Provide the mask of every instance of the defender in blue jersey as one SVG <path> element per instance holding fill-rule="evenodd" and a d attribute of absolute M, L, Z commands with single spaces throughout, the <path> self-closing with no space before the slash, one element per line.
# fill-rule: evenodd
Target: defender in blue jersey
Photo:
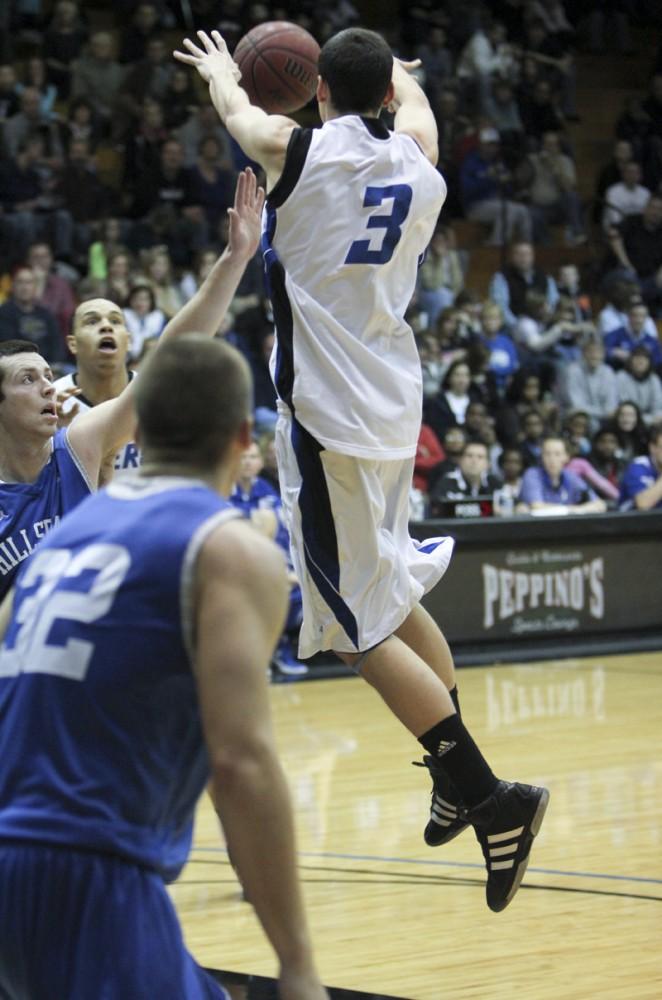
<path fill-rule="evenodd" d="M 282 497 L 290 532 L 293 562 L 303 593 L 303 619 L 298 650 L 303 657 L 330 648 L 379 692 L 387 706 L 426 750 L 423 762 L 433 778 L 432 811 L 423 836 L 428 844 L 440 846 L 473 824 L 487 864 L 487 904 L 497 912 L 509 904 L 519 886 L 548 801 L 547 789 L 498 781 L 461 720 L 452 657 L 441 631 L 419 602 L 444 574 L 452 555 L 453 539 L 437 537 L 418 544 L 408 533 L 409 496 L 421 419 L 423 377 L 414 336 L 404 317 L 415 288 L 418 265 L 433 232 L 447 189 L 437 167 L 437 127 L 427 97 L 409 72 L 418 64 L 398 61 L 380 34 L 353 27 L 329 38 L 320 50 L 316 96 L 322 127 L 308 130 L 284 115 L 270 115 L 250 102 L 221 34 L 198 32 L 197 44 L 186 38 L 177 59 L 195 67 L 210 87 L 210 97 L 226 127 L 245 153 L 265 169 L 268 190 L 261 241 L 277 333 L 270 367 L 279 399 L 276 437 Z M 394 113 L 392 130 L 379 118 L 383 107 Z M 490 844 L 500 842 L 499 861 Z"/>
<path fill-rule="evenodd" d="M 17 340 L 0 343 L 0 598 L 8 591 L 18 567 L 53 524 L 98 486 L 100 472 L 106 459 L 133 437 L 135 418 L 133 403 L 133 383 L 127 382 L 117 398 L 109 398 L 77 417 L 68 429 L 58 432 L 55 390 L 50 366 L 32 343 Z M 244 272 L 257 247 L 262 196 L 250 171 L 239 176 L 234 206 L 230 211 L 230 233 L 228 246 L 195 296 L 168 325 L 161 338 L 160 344 L 190 329 L 214 336 Z M 91 299 L 80 304 L 74 318 L 74 331 L 83 333 L 89 350 L 108 360 L 121 349 L 122 339 L 127 337 L 123 313 L 116 304 L 105 299 Z"/>
<path fill-rule="evenodd" d="M 273 742 L 264 669 L 283 625 L 288 592 L 285 562 L 279 549 L 244 521 L 226 499 L 241 454 L 250 439 L 251 375 L 242 357 L 230 346 L 195 334 L 174 340 L 153 354 L 135 387 L 143 463 L 140 473 L 119 480 L 85 501 L 46 538 L 18 574 L 0 659 L 0 996 L 12 1000 L 193 1000 L 226 996 L 188 954 L 164 883 L 177 878 L 190 850 L 194 806 L 208 783 L 236 868 L 279 959 L 282 1000 L 321 1000 L 326 995 L 315 972 L 298 883 L 291 807 Z M 269 830 L 269 851 L 264 853 L 264 831 Z"/>

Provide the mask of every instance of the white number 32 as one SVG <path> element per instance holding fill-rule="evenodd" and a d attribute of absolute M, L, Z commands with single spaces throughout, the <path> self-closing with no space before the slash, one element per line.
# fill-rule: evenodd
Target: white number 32
<path fill-rule="evenodd" d="M 0 658 L 0 677 L 14 676 L 20 673 L 41 673 L 83 681 L 95 648 L 93 642 L 73 637 L 55 640 L 52 633 L 56 622 L 90 623 L 101 618 L 110 610 L 119 587 L 127 574 L 131 560 L 128 550 L 122 546 L 96 543 L 75 554 L 67 549 L 44 549 L 33 556 L 17 588 L 14 600 L 15 615 L 6 635 Z M 85 573 L 84 590 L 79 579 L 76 589 L 66 589 L 67 582 L 80 578 Z M 36 587 L 31 594 L 21 593 Z"/>

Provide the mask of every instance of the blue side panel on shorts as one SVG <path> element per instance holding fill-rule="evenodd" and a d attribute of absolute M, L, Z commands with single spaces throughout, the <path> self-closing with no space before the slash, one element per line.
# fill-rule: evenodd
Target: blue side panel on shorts
<path fill-rule="evenodd" d="M 293 337 L 293 318 L 285 282 L 285 270 L 272 245 L 276 224 L 276 212 L 273 207 L 267 206 L 266 213 L 266 224 L 262 235 L 261 246 L 263 255 L 268 293 L 271 300 L 277 336 L 277 346 L 275 376 L 275 386 L 279 397 L 293 410 L 292 399 L 294 380 Z"/>
<path fill-rule="evenodd" d="M 337 538 L 327 485 L 320 457 L 322 446 L 293 418 L 291 438 L 302 481 L 298 500 L 300 511 L 306 563 L 309 572 L 319 591 L 350 639 L 358 650 L 358 625 L 352 612 L 340 595 L 340 571 Z"/>
<path fill-rule="evenodd" d="M 433 552 L 442 544 L 446 544 L 447 540 L 444 536 L 443 538 L 435 538 L 433 542 L 428 542 L 425 544 L 417 546 L 418 551 L 422 553 L 429 554 Z"/>

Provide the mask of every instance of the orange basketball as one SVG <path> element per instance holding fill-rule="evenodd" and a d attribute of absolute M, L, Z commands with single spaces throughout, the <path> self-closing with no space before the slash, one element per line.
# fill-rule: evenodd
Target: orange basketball
<path fill-rule="evenodd" d="M 238 42 L 233 57 L 241 71 L 241 85 L 247 92 L 251 102 L 269 113 L 279 113 L 286 114 L 302 108 L 314 95 L 317 83 L 317 64 L 320 48 L 311 34 L 296 24 L 284 21 L 265 22 L 253 28 Z"/>

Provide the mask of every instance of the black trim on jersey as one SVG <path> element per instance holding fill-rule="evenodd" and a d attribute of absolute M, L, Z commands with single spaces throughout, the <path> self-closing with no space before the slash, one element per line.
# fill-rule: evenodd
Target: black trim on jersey
<path fill-rule="evenodd" d="M 89 407 L 92 408 L 97 405 L 92 402 L 80 392 L 73 396 L 74 400 L 79 400 Z M 72 372 L 72 380 L 75 386 L 78 387 L 78 371 Z M 128 370 L 129 384 L 135 376 L 136 372 L 130 369 Z"/>
<path fill-rule="evenodd" d="M 280 207 L 292 193 L 301 175 L 312 139 L 314 129 L 308 128 L 296 128 L 291 133 L 287 148 L 283 170 L 278 180 L 267 197 L 268 204 L 274 208 Z"/>
<path fill-rule="evenodd" d="M 381 140 L 388 140 L 391 134 L 386 126 L 380 118 L 368 117 L 360 116 L 363 123 L 372 137 Z"/>
<path fill-rule="evenodd" d="M 266 218 L 261 241 L 265 268 L 267 291 L 272 304 L 274 322 L 277 334 L 277 347 L 274 380 L 278 396 L 294 411 L 292 399 L 294 380 L 293 339 L 293 319 L 291 306 L 287 292 L 284 268 L 272 246 L 273 239 L 277 223 L 277 212 L 273 206 L 267 204 L 265 214 Z"/>

